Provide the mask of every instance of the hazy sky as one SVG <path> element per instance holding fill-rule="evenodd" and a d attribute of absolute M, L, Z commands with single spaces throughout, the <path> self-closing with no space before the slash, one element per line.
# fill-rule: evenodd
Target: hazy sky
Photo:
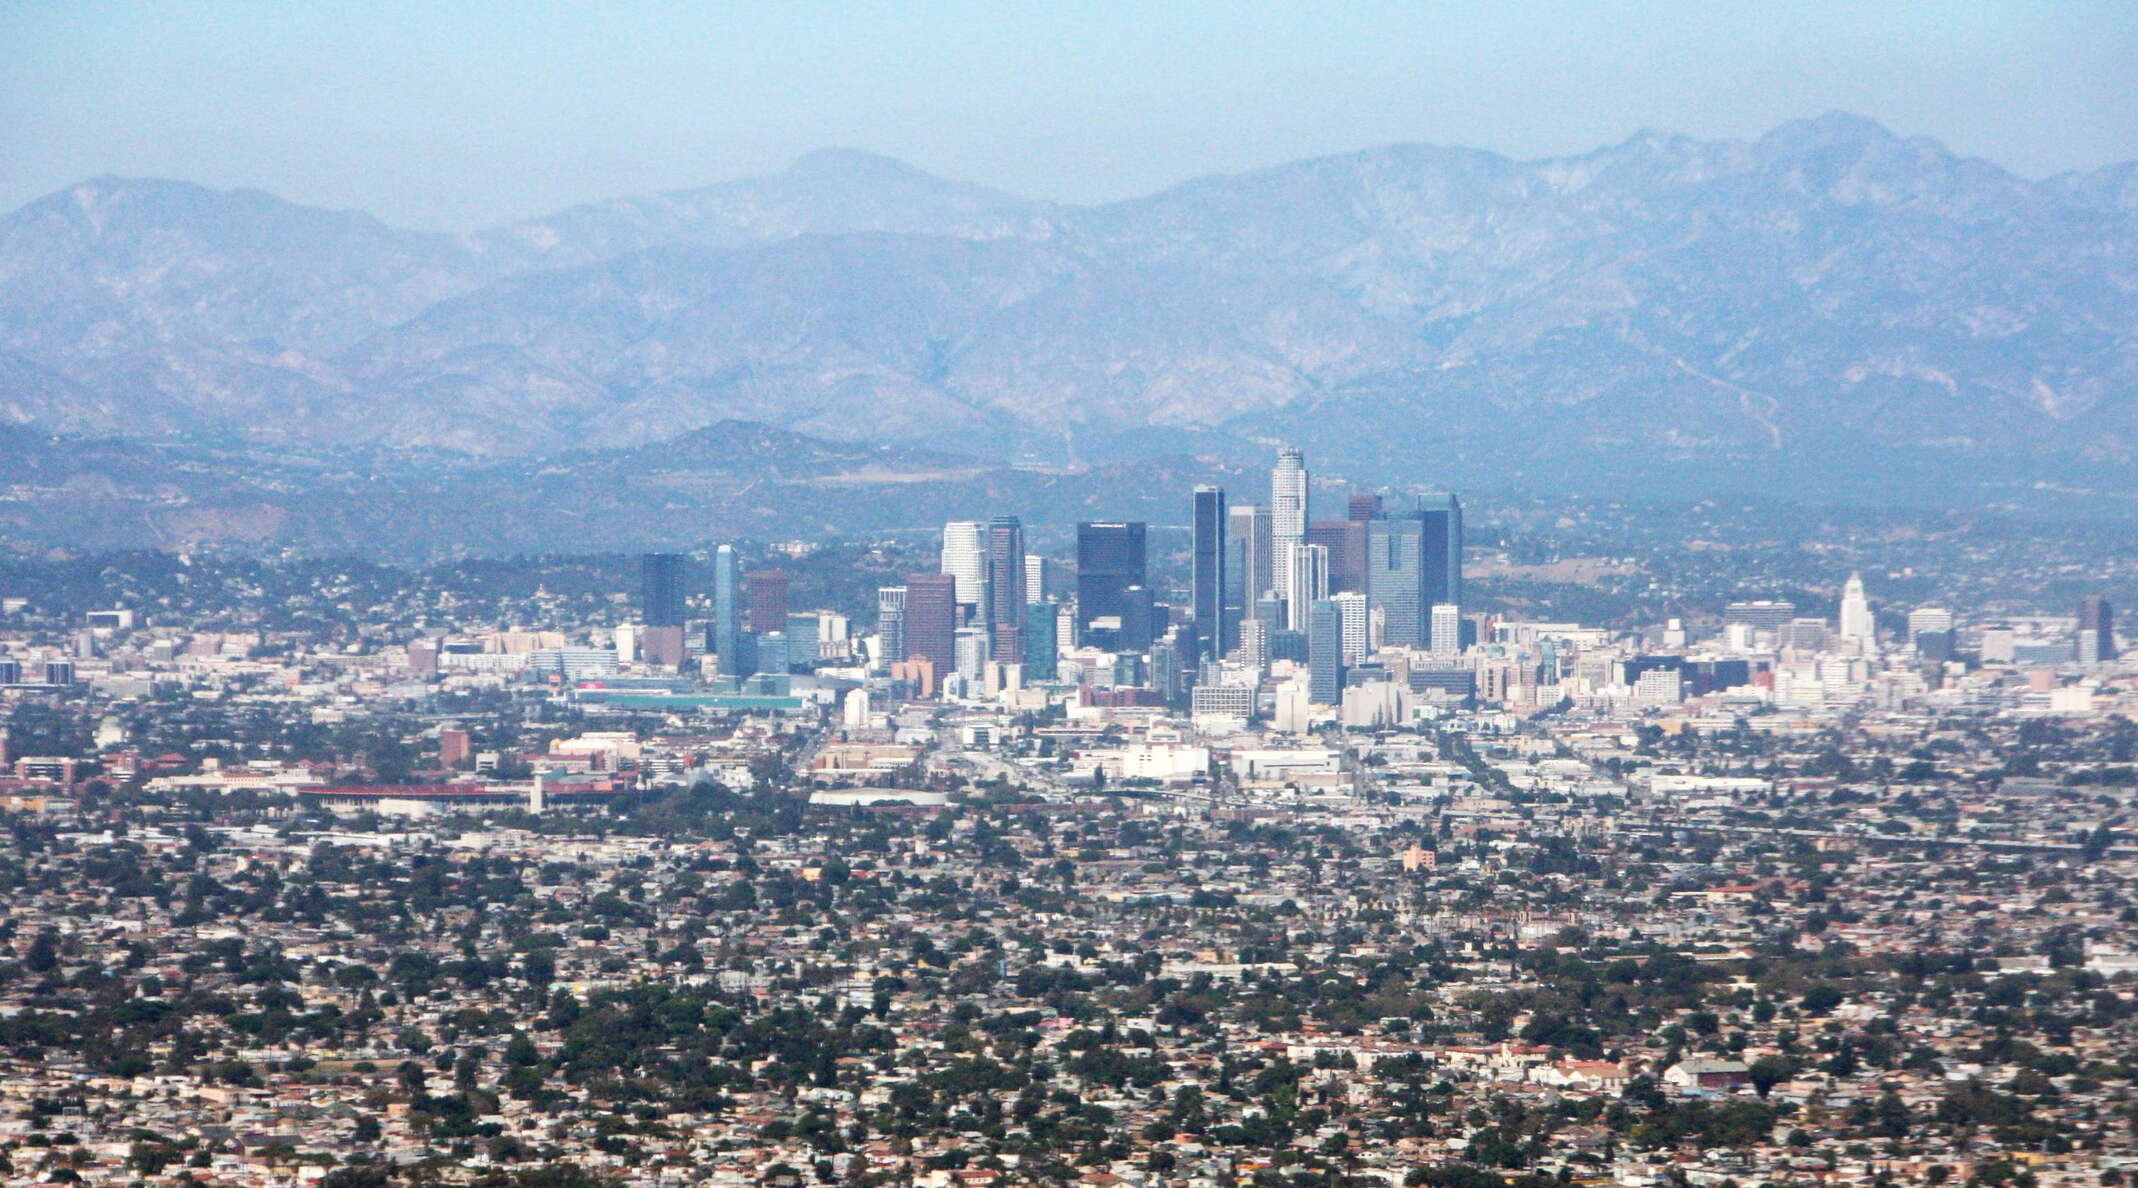
<path fill-rule="evenodd" d="M 680 188 L 778 169 L 809 148 L 850 145 L 898 156 L 930 170 L 1040 197 L 1082 201 L 1132 196 L 1193 176 L 1397 141 L 1459 142 L 1525 157 L 1584 151 L 1648 126 L 1706 136 L 1752 136 L 1790 117 L 1846 108 L 2033 176 L 2138 157 L 2138 2 L 1768 3 L 1189 3 L 611 3 L 223 3 L 0 0 L 0 210 L 93 174 L 170 176 L 218 186 L 256 185 L 297 201 L 362 208 L 407 225 L 465 229 L 619 193 Z"/>

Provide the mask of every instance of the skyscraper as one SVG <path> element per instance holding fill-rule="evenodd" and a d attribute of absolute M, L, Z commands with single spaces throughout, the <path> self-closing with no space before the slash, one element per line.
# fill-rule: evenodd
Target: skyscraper
<path fill-rule="evenodd" d="M 1148 587 L 1138 584 L 1126 587 L 1121 594 L 1119 634 L 1108 644 L 1101 639 L 1101 646 L 1109 646 L 1118 651 L 1141 652 L 1149 648 L 1158 635 L 1155 593 Z"/>
<path fill-rule="evenodd" d="M 1955 624 L 1955 617 L 1950 608 L 1933 606 L 1920 606 L 1910 611 L 1907 620 L 1908 642 L 1911 648 L 1918 646 L 1919 637 L 1926 633 L 1951 633 Z"/>
<path fill-rule="evenodd" d="M 1308 609 L 1314 602 L 1326 599 L 1328 594 L 1328 552 L 1325 547 L 1313 544 L 1299 543 L 1293 546 L 1287 573 L 1290 585 L 1286 593 L 1287 623 L 1291 630 L 1299 631 L 1308 630 Z"/>
<path fill-rule="evenodd" d="M 794 659 L 789 647 L 788 638 L 784 631 L 774 631 L 754 633 L 754 662 L 757 673 L 784 677 Z"/>
<path fill-rule="evenodd" d="M 2112 605 L 2103 595 L 2089 594 L 2082 598 L 2078 610 L 2074 657 L 2081 662 L 2091 663 L 2111 661 L 2120 658 L 2114 630 L 2114 615 Z"/>
<path fill-rule="evenodd" d="M 1367 522 L 1366 591 L 1372 604 L 1381 607 L 1383 616 L 1382 640 L 1390 647 L 1419 648 L 1427 646 L 1426 600 L 1424 590 L 1425 521 L 1416 515 L 1377 519 Z"/>
<path fill-rule="evenodd" d="M 1462 620 L 1459 606 L 1451 603 L 1437 603 L 1430 608 L 1430 620 L 1429 637 L 1425 644 L 1433 654 L 1446 656 L 1455 656 L 1461 653 Z"/>
<path fill-rule="evenodd" d="M 915 574 L 907 577 L 903 619 L 903 659 L 925 658 L 932 663 L 939 678 L 951 672 L 955 662 L 956 600 L 955 577 L 948 574 Z"/>
<path fill-rule="evenodd" d="M 989 522 L 986 538 L 988 621 L 991 625 L 991 659 L 1005 663 L 1022 662 L 1024 649 L 1026 557 L 1021 523 L 1015 516 L 997 516 Z"/>
<path fill-rule="evenodd" d="M 1127 589 L 1144 585 L 1146 574 L 1146 525 L 1142 522 L 1083 522 L 1078 525 L 1077 552 L 1078 631 L 1088 630 L 1095 619 L 1124 616 L 1128 609 L 1125 596 Z"/>
<path fill-rule="evenodd" d="M 1024 606 L 1024 674 L 1028 682 L 1050 682 L 1057 678 L 1058 660 L 1057 628 L 1059 620 L 1057 606 L 1050 602 L 1033 602 Z"/>
<path fill-rule="evenodd" d="M 1839 607 L 1838 636 L 1844 648 L 1866 655 L 1875 649 L 1875 625 L 1860 574 L 1852 573 L 1845 584 Z"/>
<path fill-rule="evenodd" d="M 1379 492 L 1372 493 L 1356 493 L 1349 496 L 1347 503 L 1347 519 L 1355 521 L 1369 521 L 1380 517 L 1384 514 L 1383 497 Z"/>
<path fill-rule="evenodd" d="M 1274 588 L 1281 593 L 1292 589 L 1290 569 L 1294 548 L 1304 540 L 1308 517 L 1309 477 L 1304 465 L 1303 451 L 1297 447 L 1286 446 L 1279 449 L 1278 461 L 1271 474 L 1271 511 L 1273 544 Z M 1293 618 L 1303 622 L 1305 612 L 1302 608 Z"/>
<path fill-rule="evenodd" d="M 1027 553 L 1025 560 L 1024 594 L 1027 604 L 1039 603 L 1048 601 L 1048 586 L 1047 563 L 1045 556 L 1035 553 Z"/>
<path fill-rule="evenodd" d="M 1340 611 L 1342 644 L 1341 661 L 1346 666 L 1358 664 L 1367 656 L 1369 648 L 1369 610 L 1367 596 L 1356 591 L 1332 593 L 1329 600 Z"/>
<path fill-rule="evenodd" d="M 1256 674 L 1257 679 L 1267 674 L 1270 658 L 1270 634 L 1273 626 L 1268 620 L 1244 620 L 1240 628 L 1241 642 L 1239 648 L 1240 661 Z"/>
<path fill-rule="evenodd" d="M 986 525 L 976 521 L 954 521 L 945 523 L 940 554 L 940 571 L 955 578 L 955 602 L 978 610 L 986 577 Z"/>
<path fill-rule="evenodd" d="M 687 656 L 684 632 L 685 600 L 683 578 L 685 558 L 679 554 L 649 553 L 641 558 L 641 606 L 645 627 L 640 636 L 638 649 L 642 660 L 648 663 L 674 667 L 681 665 Z"/>
<path fill-rule="evenodd" d="M 1326 598 L 1308 603 L 1306 628 L 1309 677 L 1309 700 L 1315 704 L 1329 706 L 1340 704 L 1343 682 L 1342 647 L 1342 616 L 1338 605 Z"/>
<path fill-rule="evenodd" d="M 1365 587 L 1367 540 L 1370 521 L 1363 520 L 1314 521 L 1308 525 L 1305 539 L 1309 543 L 1322 545 L 1329 552 L 1329 584 L 1332 592 L 1363 591 Z"/>
<path fill-rule="evenodd" d="M 684 625 L 685 603 L 683 580 L 685 558 L 678 553 L 648 553 L 641 556 L 641 612 L 644 624 L 653 627 L 680 627 Z"/>
<path fill-rule="evenodd" d="M 1423 525 L 1422 568 L 1422 592 L 1424 604 L 1428 606 L 1439 603 L 1463 604 L 1462 559 L 1464 538 L 1462 505 L 1454 492 L 1422 497 L 1418 514 Z"/>
<path fill-rule="evenodd" d="M 1237 563 L 1228 566 L 1228 576 L 1236 585 L 1238 596 L 1236 605 L 1241 620 L 1253 617 L 1258 600 L 1274 589 L 1273 526 L 1268 507 L 1249 505 L 1231 505 L 1228 511 L 1228 547 L 1234 550 Z"/>
<path fill-rule="evenodd" d="M 713 642 L 721 673 L 738 674 L 741 655 L 741 607 L 739 595 L 737 554 L 732 546 L 724 544 L 717 548 L 714 557 L 714 611 Z"/>
<path fill-rule="evenodd" d="M 1221 655 L 1232 646 L 1225 608 L 1228 522 L 1225 493 L 1220 487 L 1206 485 L 1195 488 L 1193 495 L 1191 606 L 1198 642 L 1193 661 Z"/>
<path fill-rule="evenodd" d="M 878 588 L 878 618 L 879 658 L 881 666 L 887 669 L 889 665 L 904 659 L 904 621 L 907 590 L 905 586 L 887 586 Z"/>
<path fill-rule="evenodd" d="M 746 605 L 748 630 L 755 634 L 786 631 L 788 612 L 788 575 L 782 570 L 761 570 L 749 573 L 746 578 Z"/>

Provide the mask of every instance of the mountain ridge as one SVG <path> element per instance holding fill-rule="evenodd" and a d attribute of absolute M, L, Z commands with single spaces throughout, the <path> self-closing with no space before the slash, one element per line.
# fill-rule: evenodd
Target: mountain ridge
<path fill-rule="evenodd" d="M 0 216 L 0 418 L 48 429 L 536 455 L 664 440 L 723 419 L 761 420 L 809 433 L 1059 461 L 1093 441 L 1132 451 L 1138 433 L 1198 435 L 1242 444 L 1281 433 L 1341 458 L 1385 455 L 1392 435 L 1432 450 L 1476 449 L 1512 429 L 1545 453 L 1691 447 L 1726 453 L 1929 450 L 1966 458 L 2018 451 L 2046 466 L 2138 458 L 2138 163 L 2033 181 L 1848 113 L 1827 113 L 1744 140 L 1702 140 L 1649 130 L 1582 154 L 1525 161 L 1471 148 L 1404 143 L 1192 179 L 1141 198 L 1088 206 L 1046 203 L 946 178 L 861 150 L 818 150 L 771 176 L 593 203 L 460 236 L 398 230 L 366 215 L 286 204 L 262 192 L 93 179 Z"/>

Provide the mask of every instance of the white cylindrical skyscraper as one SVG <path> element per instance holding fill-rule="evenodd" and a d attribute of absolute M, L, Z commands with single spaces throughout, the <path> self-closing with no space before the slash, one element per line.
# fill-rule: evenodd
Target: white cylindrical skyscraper
<path fill-rule="evenodd" d="M 1291 569 L 1294 550 L 1304 539 L 1309 512 L 1309 476 L 1304 465 L 1302 450 L 1297 447 L 1280 447 L 1277 464 L 1271 475 L 1272 588 L 1289 598 L 1292 586 Z M 1291 629 L 1304 630 L 1304 607 L 1287 611 L 1288 621 L 1296 620 Z"/>
<path fill-rule="evenodd" d="M 982 597 L 986 573 L 986 524 L 975 521 L 954 521 L 945 523 L 940 558 L 940 571 L 954 578 L 954 601 L 963 605 L 977 607 Z"/>

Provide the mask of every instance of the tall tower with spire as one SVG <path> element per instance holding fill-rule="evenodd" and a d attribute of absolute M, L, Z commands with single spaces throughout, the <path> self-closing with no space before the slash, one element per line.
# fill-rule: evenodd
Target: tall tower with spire
<path fill-rule="evenodd" d="M 1860 574 L 1852 573 L 1844 587 L 1839 609 L 1838 634 L 1845 648 L 1867 656 L 1876 650 L 1875 622 L 1870 609 Z"/>

